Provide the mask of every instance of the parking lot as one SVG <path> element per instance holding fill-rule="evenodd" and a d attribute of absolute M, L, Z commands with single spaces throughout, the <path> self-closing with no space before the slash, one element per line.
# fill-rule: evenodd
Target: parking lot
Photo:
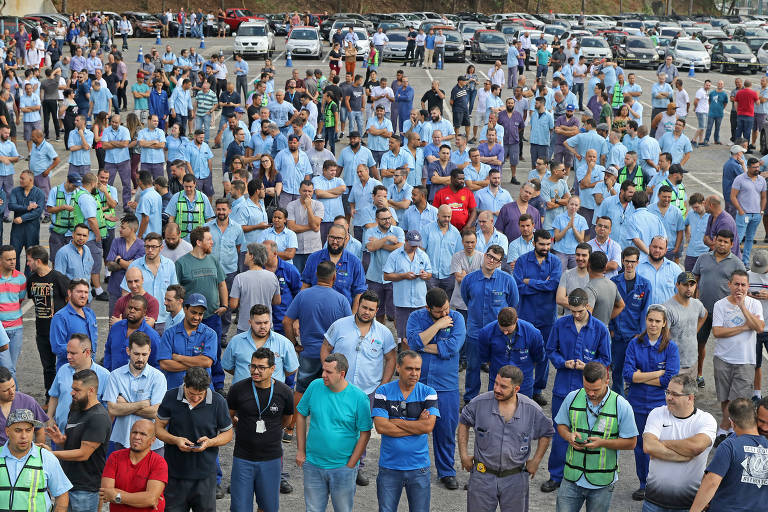
<path fill-rule="evenodd" d="M 688 193 L 720 194 L 722 165 L 728 157 L 729 122 L 727 111 L 722 128 L 722 140 L 727 145 L 695 149 L 686 167 L 689 173 L 684 176 Z M 448 95 L 458 76 L 466 72 L 467 64 L 474 64 L 481 77 L 486 77 L 491 64 L 468 61 L 463 63 L 445 63 L 443 69 L 425 69 L 405 66 L 396 62 L 383 62 L 379 68 L 379 75 L 392 79 L 398 69 L 404 69 L 416 93 L 414 107 L 433 80 L 437 80 Z M 43 399 L 42 380 L 39 361 L 35 346 L 33 315 L 28 301 L 25 305 L 25 341 L 19 364 L 19 387 L 39 400 Z M 638 486 L 634 471 L 634 461 L 631 453 L 622 453 L 621 458 L 621 473 L 616 488 L 611 509 L 617 511 L 640 511 L 643 503 L 631 502 L 630 495 Z M 285 446 L 284 468 L 290 472 L 295 491 L 291 494 L 281 496 L 281 507 L 285 510 L 303 510 L 302 476 L 295 463 L 295 442 Z M 432 491 L 432 509 L 443 511 L 462 511 L 466 509 L 465 490 L 447 491 L 433 476 Z M 686 71 L 681 71 L 684 86 L 692 99 L 707 78 L 714 83 L 722 79 L 727 90 L 733 87 L 735 75 L 723 74 L 713 71 L 706 73 L 699 72 L 689 78 Z M 555 494 L 542 494 L 537 487 L 548 478 L 545 461 L 532 482 L 530 504 L 533 511 L 554 511 Z M 646 69 L 624 69 L 636 73 L 637 83 L 643 87 L 644 124 L 650 124 L 650 88 L 656 80 L 654 71 Z M 710 356 L 705 371 L 707 386 L 698 398 L 698 406 L 719 418 L 719 407 L 715 400 Z M 140 46 L 145 53 L 154 47 L 160 48 L 153 39 L 131 39 L 126 59 L 131 83 L 137 69 L 136 58 Z M 292 70 L 286 66 L 284 37 L 278 37 L 273 58 L 277 74 L 275 81 L 276 87 L 282 87 Z M 305 69 L 319 68 L 328 73 L 328 46 L 325 42 L 322 59 L 301 59 L 293 54 L 292 65 L 303 77 Z M 374 510 L 376 497 L 375 479 L 371 477 L 371 486 L 357 489 L 355 510 L 363 511 Z M 232 39 L 208 38 L 205 49 L 197 49 L 205 56 L 219 51 L 229 56 L 230 72 L 233 77 L 231 63 Z M 107 335 L 107 303 L 97 302 L 93 305 L 99 321 L 99 359 L 103 353 L 103 345 Z M 375 432 L 369 444 L 367 474 L 374 478 L 380 440 Z M 222 449 L 221 462 L 226 486 L 231 469 L 232 449 L 231 445 Z M 162 45 L 171 44 L 175 50 L 191 46 L 198 48 L 200 41 L 191 39 L 163 40 Z M 250 79 L 256 77 L 262 65 L 261 59 L 249 59 Z M 66 175 L 66 164 L 62 164 L 52 175 L 53 184 L 61 183 Z M 691 138 L 695 129 L 695 116 L 690 115 L 686 134 Z M 216 177 L 220 171 L 220 150 L 216 150 L 214 163 Z M 520 163 L 519 169 L 528 171 L 530 163 L 526 144 L 525 161 Z M 467 475 L 456 462 L 461 487 L 467 480 Z M 218 502 L 218 510 L 229 510 L 228 496 Z M 47 225 L 41 235 L 41 243 L 47 244 Z M 221 193 L 221 180 L 214 179 L 217 194 Z M 502 182 L 508 184 L 509 171 L 505 167 Z M 63 144 L 55 143 L 60 155 L 65 155 Z M 505 184 L 515 198 L 518 189 Z M 526 73 L 530 84 L 535 74 L 531 71 Z M 761 226 L 756 239 L 762 240 L 764 234 Z M 364 74 L 360 60 L 355 71 Z M 399 510 L 407 510 L 404 496 Z M 506 90 L 501 94 L 506 99 L 512 92 Z M 337 149 L 337 155 L 346 141 L 345 137 Z M 450 107 L 445 103 L 446 114 L 450 118 Z M 758 81 L 761 75 L 751 75 L 752 80 Z M 550 389 L 555 373 L 550 373 Z M 483 383 L 487 384 L 487 375 L 483 373 Z"/>

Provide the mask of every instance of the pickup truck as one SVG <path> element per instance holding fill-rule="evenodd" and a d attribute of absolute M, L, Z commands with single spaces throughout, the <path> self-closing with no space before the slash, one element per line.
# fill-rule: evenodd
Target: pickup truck
<path fill-rule="evenodd" d="M 259 19 L 259 17 L 252 14 L 250 10 L 237 8 L 228 8 L 225 12 L 224 22 L 228 24 L 232 32 L 236 32 L 240 24 L 246 21 L 253 21 Z"/>

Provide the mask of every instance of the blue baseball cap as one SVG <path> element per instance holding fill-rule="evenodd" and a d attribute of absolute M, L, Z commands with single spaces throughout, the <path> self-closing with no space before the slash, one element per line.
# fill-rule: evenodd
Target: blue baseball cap
<path fill-rule="evenodd" d="M 574 111 L 575 109 L 575 105 L 571 104 L 569 104 L 566 106 L 566 110 L 569 111 Z"/>
<path fill-rule="evenodd" d="M 204 295 L 197 293 L 193 293 L 188 296 L 185 301 L 184 305 L 190 307 L 202 307 L 207 309 L 207 301 Z"/>
<path fill-rule="evenodd" d="M 67 177 L 67 181 L 79 187 L 82 183 L 82 179 L 80 175 L 76 173 L 69 173 Z"/>

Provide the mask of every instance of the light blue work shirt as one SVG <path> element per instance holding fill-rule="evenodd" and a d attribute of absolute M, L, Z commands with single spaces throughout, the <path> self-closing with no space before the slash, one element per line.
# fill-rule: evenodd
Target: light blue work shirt
<path fill-rule="evenodd" d="M 347 187 L 351 187 L 360 180 L 357 175 L 357 169 L 360 164 L 363 164 L 370 168 L 376 164 L 370 149 L 361 145 L 355 153 L 349 145 L 342 150 L 338 161 L 338 165 L 343 168 L 342 178 Z"/>
<path fill-rule="evenodd" d="M 47 140 L 44 139 L 39 145 L 33 143 L 31 148 L 29 166 L 35 176 L 39 176 L 49 168 L 58 156 L 54 148 Z"/>
<path fill-rule="evenodd" d="M 636 238 L 641 239 L 648 247 L 653 237 L 658 236 L 667 237 L 666 227 L 660 218 L 646 208 L 640 208 L 635 210 L 631 216 L 625 224 L 624 235 L 626 237 L 628 245 L 634 245 L 632 240 Z M 641 262 L 647 259 L 647 254 L 641 251 L 640 258 Z"/>
<path fill-rule="evenodd" d="M 252 226 L 268 222 L 267 213 L 262 200 L 257 205 L 249 198 L 242 197 L 243 201 L 237 204 L 233 204 L 230 219 L 242 226 Z M 255 229 L 244 233 L 246 245 L 252 243 L 257 242 L 259 234 L 264 230 L 259 229 Z M 242 247 L 242 252 L 245 252 L 246 247 Z"/>
<path fill-rule="evenodd" d="M 430 274 L 433 272 L 429 257 L 421 248 L 417 247 L 414 253 L 413 260 L 406 253 L 404 247 L 400 247 L 389 254 L 382 269 L 383 273 L 406 273 L 411 272 L 418 276 L 422 270 Z M 393 289 L 393 302 L 396 307 L 418 308 L 426 306 L 427 282 L 419 277 L 413 280 L 405 279 L 392 283 Z"/>
<path fill-rule="evenodd" d="M 279 233 L 275 231 L 274 227 L 269 227 L 261 232 L 258 238 L 258 242 L 261 243 L 265 240 L 272 240 L 276 243 L 278 253 L 290 248 L 298 249 L 296 233 L 286 227 Z M 289 263 L 292 263 L 292 259 L 290 260 L 284 260 Z"/>
<path fill-rule="evenodd" d="M 114 370 L 109 376 L 103 397 L 103 401 L 116 403 L 120 395 L 129 402 L 137 402 L 148 399 L 151 405 L 155 405 L 161 403 L 167 391 L 166 379 L 162 372 L 156 368 L 146 364 L 138 376 L 134 376 L 130 371 L 130 365 L 126 364 Z M 131 414 L 123 416 L 115 416 L 110 437 L 110 441 L 120 444 L 125 447 L 130 446 L 130 433 L 134 422 L 144 418 L 136 414 Z M 164 443 L 156 438 L 151 447 L 152 451 L 163 447 Z"/>
<path fill-rule="evenodd" d="M 230 219 L 227 227 L 222 232 L 215 219 L 205 225 L 209 227 L 214 243 L 212 254 L 217 258 L 225 274 L 232 274 L 238 270 L 238 260 L 239 254 L 238 245 L 242 248 L 245 244 L 244 234 L 241 226 Z"/>
<path fill-rule="evenodd" d="M 458 166 L 466 163 L 470 162 L 469 152 L 468 148 L 463 151 L 460 151 L 457 149 L 451 151 L 450 158 L 451 162 Z"/>
<path fill-rule="evenodd" d="M 672 97 L 673 93 L 672 87 L 667 83 L 659 84 L 658 82 L 653 84 L 651 94 L 652 92 L 651 104 L 652 108 L 665 109 L 670 101 Z M 658 93 L 666 93 L 669 95 L 667 97 L 657 98 Z"/>
<path fill-rule="evenodd" d="M 162 64 L 163 69 L 165 73 L 169 73 L 173 70 L 174 64 L 177 60 L 177 56 L 172 52 L 167 52 L 162 55 L 162 60 L 169 61 L 173 62 L 170 64 Z"/>
<path fill-rule="evenodd" d="M 232 382 L 238 382 L 244 379 L 250 379 L 251 375 L 249 367 L 252 355 L 257 349 L 251 328 L 232 337 L 221 357 L 221 363 L 224 370 L 234 371 Z M 275 356 L 275 366 L 272 377 L 276 380 L 285 383 L 286 373 L 290 374 L 296 371 L 299 366 L 298 358 L 293 344 L 283 335 L 270 330 L 269 336 L 262 346 L 272 351 Z"/>
<path fill-rule="evenodd" d="M 183 136 L 175 137 L 171 135 L 166 135 L 167 162 L 171 162 L 177 159 L 188 160 L 188 159 L 185 153 L 186 149 L 185 145 L 192 143 L 189 139 Z"/>
<path fill-rule="evenodd" d="M 363 245 L 364 251 L 370 253 L 370 260 L 366 274 L 366 279 L 373 282 L 384 284 L 390 283 L 383 279 L 382 269 L 391 252 L 383 248 L 373 251 L 369 251 L 366 246 L 370 242 L 372 238 L 377 240 L 388 236 L 393 235 L 397 238 L 397 242 L 401 244 L 405 243 L 405 234 L 402 228 L 393 225 L 384 233 L 377 224 L 376 226 L 366 229 L 363 236 Z M 395 245 L 388 242 L 387 245 Z"/>
<path fill-rule="evenodd" d="M 398 169 L 402 167 L 407 167 L 409 174 L 415 169 L 415 163 L 412 156 L 409 151 L 400 148 L 398 155 L 393 154 L 391 150 L 387 151 L 382 156 L 379 168 L 382 169 Z M 381 181 L 384 186 L 388 188 L 394 184 L 394 177 L 383 177 Z"/>
<path fill-rule="evenodd" d="M 460 233 L 453 225 L 449 224 L 446 232 L 444 234 L 440 229 L 439 225 L 436 221 L 429 224 L 420 231 L 423 247 L 430 259 L 433 269 L 433 278 L 442 279 L 451 276 L 450 265 L 453 254 L 463 250 L 463 247 Z"/>
<path fill-rule="evenodd" d="M 658 270 L 648 260 L 640 262 L 637 268 L 637 274 L 647 279 L 651 285 L 651 299 L 649 304 L 663 304 L 676 293 L 676 278 L 682 271 L 682 267 L 665 257 L 661 266 Z"/>
<path fill-rule="evenodd" d="M 622 87 L 622 93 L 626 95 L 626 94 L 633 93 L 641 93 L 642 95 L 642 88 L 639 84 L 635 83 L 636 84 L 629 84 L 627 81 Z"/>
<path fill-rule="evenodd" d="M 675 136 L 673 132 L 668 132 L 663 135 L 659 141 L 659 145 L 662 152 L 669 152 L 672 156 L 672 164 L 679 164 L 682 160 L 685 154 L 692 152 L 692 146 L 689 138 L 684 134 L 682 134 L 678 137 Z"/>
<path fill-rule="evenodd" d="M 621 141 L 623 145 L 627 148 L 627 151 L 633 151 L 637 152 L 639 147 L 639 143 L 640 139 L 636 136 L 632 137 L 628 132 L 623 137 Z"/>
<path fill-rule="evenodd" d="M 439 122 L 428 121 L 423 123 L 421 130 L 421 141 L 430 142 L 432 141 L 432 133 L 438 129 L 444 137 L 450 135 L 455 135 L 453 124 L 444 118 L 441 118 Z M 450 141 L 446 141 L 447 144 L 450 144 Z"/>
<path fill-rule="evenodd" d="M 64 472 L 58 459 L 49 450 L 32 445 L 26 454 L 20 458 L 17 458 L 10 452 L 7 440 L 0 453 L 0 457 L 2 457 L 7 470 L 8 478 L 10 482 L 15 482 L 31 455 L 39 451 L 42 461 L 42 470 L 46 483 L 47 492 L 43 493 L 45 501 L 45 510 L 51 510 L 52 502 L 50 495 L 57 497 L 72 489 L 72 484 Z"/>
<path fill-rule="evenodd" d="M 387 151 L 388 147 L 388 137 L 376 135 L 369 134 L 368 133 L 367 147 L 372 151 Z M 371 128 L 378 129 L 376 130 L 383 129 L 391 133 L 393 132 L 393 127 L 390 119 L 384 117 L 381 121 L 375 116 L 371 116 L 366 123 L 366 131 Z"/>
<path fill-rule="evenodd" d="M 158 149 L 143 147 L 141 149 L 141 163 L 165 163 L 165 155 L 163 149 Z M 138 132 L 137 139 L 140 141 L 159 141 L 165 143 L 166 139 L 165 134 L 161 129 L 157 128 L 152 130 L 145 128 Z"/>
<path fill-rule="evenodd" d="M 424 157 L 423 148 L 418 147 L 414 153 L 407 147 L 403 148 L 410 153 L 414 160 L 415 165 L 413 170 L 410 171 L 406 180 L 409 185 L 416 186 L 421 184 L 422 170 L 424 163 Z"/>
<path fill-rule="evenodd" d="M 464 168 L 464 175 L 466 183 L 477 181 L 482 181 L 486 180 L 491 169 L 489 165 L 483 162 L 480 162 L 480 168 L 478 171 L 471 163 Z M 475 192 L 476 198 L 477 202 L 477 192 Z"/>
<path fill-rule="evenodd" d="M 582 179 L 586 172 L 587 164 L 585 156 L 588 150 L 592 149 L 596 151 L 599 156 L 605 139 L 598 134 L 595 130 L 589 130 L 573 136 L 565 140 L 565 143 L 576 151 L 576 153 L 582 156 L 581 160 L 574 159 L 574 167 L 577 172 L 582 174 Z"/>
<path fill-rule="evenodd" d="M 423 235 L 429 226 L 437 223 L 437 208 L 427 202 L 425 210 L 420 212 L 416 205 L 412 204 L 404 213 L 399 224 L 405 231 L 418 231 Z"/>
<path fill-rule="evenodd" d="M 638 156 L 638 164 L 653 173 L 655 169 L 649 168 L 642 164 L 648 159 L 656 165 L 658 165 L 659 158 L 661 151 L 658 141 L 649 135 L 647 135 L 639 140 L 637 148 Z"/>
<path fill-rule="evenodd" d="M 507 59 L 506 64 L 508 68 L 516 68 L 518 65 L 518 58 L 520 54 L 518 50 L 514 45 L 510 45 L 507 52 Z"/>
<path fill-rule="evenodd" d="M 175 265 L 173 261 L 164 256 L 160 256 L 160 263 L 158 267 L 157 274 L 154 274 L 147 265 L 145 256 L 141 256 L 130 263 L 129 268 L 135 267 L 142 271 L 144 282 L 143 286 L 144 290 L 157 300 L 159 304 L 164 304 L 165 294 L 169 286 L 178 283 Z M 167 324 L 171 320 L 170 315 L 164 306 L 160 306 L 157 320 L 157 324 L 167 323 L 166 328 L 171 326 Z M 125 278 L 124 276 L 121 285 L 122 290 L 129 291 Z M 181 312 L 183 317 L 183 309 Z"/>
<path fill-rule="evenodd" d="M 533 250 L 534 250 L 533 238 L 532 236 L 530 241 L 527 241 L 521 236 L 514 240 L 509 244 L 507 256 L 507 262 L 511 263 L 517 260 L 520 256 Z"/>
<path fill-rule="evenodd" d="M 194 108 L 192 101 L 191 88 L 186 90 L 181 86 L 177 86 L 173 91 L 169 100 L 169 108 L 173 109 L 176 112 L 177 116 L 183 116 L 188 117 L 193 112 Z"/>
<path fill-rule="evenodd" d="M 249 69 L 249 65 L 244 59 L 238 60 L 240 61 L 235 61 L 235 74 L 238 76 L 247 76 Z M 250 377 L 250 374 L 246 375 Z M 284 380 L 278 379 L 282 381 Z"/>
<path fill-rule="evenodd" d="M 554 127 L 554 120 L 552 114 L 549 112 L 545 111 L 541 113 L 535 111 L 530 114 L 530 123 L 531 129 L 529 139 L 531 144 L 550 146 L 550 134 Z"/>
<path fill-rule="evenodd" d="M 184 152 L 186 156 L 185 160 L 190 162 L 194 174 L 197 179 L 206 179 L 211 175 L 210 168 L 210 162 L 214 155 L 208 144 L 204 141 L 198 146 L 195 142 L 184 145 Z"/>
<path fill-rule="evenodd" d="M 664 225 L 668 242 L 668 249 L 673 249 L 676 241 L 677 233 L 685 230 L 685 221 L 679 208 L 671 204 L 667 209 L 666 214 L 662 214 L 657 203 L 647 206 L 648 211 L 659 217 Z"/>
<path fill-rule="evenodd" d="M 84 246 L 80 255 L 74 246 L 71 242 L 56 252 L 54 269 L 67 276 L 70 280 L 83 279 L 90 283 L 91 270 L 94 262 L 89 248 Z"/>
<path fill-rule="evenodd" d="M 499 211 L 501 207 L 513 201 L 512 197 L 507 190 L 500 187 L 497 190 L 495 196 L 489 186 L 479 190 L 474 193 L 477 205 L 477 210 L 482 211 L 487 210 L 492 212 L 495 221 L 497 215 L 494 213 Z"/>
<path fill-rule="evenodd" d="M 691 207 L 685 219 L 686 226 L 690 228 L 690 233 L 691 237 L 686 250 L 686 256 L 693 257 L 697 257 L 710 251 L 709 247 L 704 244 L 703 238 L 707 230 L 707 225 L 710 217 L 710 213 L 699 214 Z"/>
<path fill-rule="evenodd" d="M 98 90 L 91 88 L 90 93 L 90 101 L 92 104 L 92 113 L 94 116 L 102 112 L 110 112 L 110 104 L 113 96 L 107 87 L 102 87 Z"/>
<path fill-rule="evenodd" d="M 497 143 L 503 145 L 505 130 L 504 126 L 497 122 L 493 127 L 496 133 L 496 137 Z M 485 124 L 482 128 L 479 135 L 477 139 L 480 142 L 487 141 L 487 133 L 489 128 L 489 124 Z"/>
<path fill-rule="evenodd" d="M 305 176 L 313 174 L 311 163 L 305 152 L 298 148 L 298 162 L 295 161 L 290 149 L 287 148 L 280 151 L 274 159 L 274 164 L 277 170 L 281 173 L 283 186 L 283 192 L 298 195 L 300 183 L 304 180 Z"/>
<path fill-rule="evenodd" d="M 552 244 L 552 249 L 567 255 L 575 254 L 576 247 L 579 243 L 574 234 L 572 229 L 569 228 L 564 237 Z M 567 211 L 554 218 L 552 225 L 554 229 L 562 230 L 570 221 Z M 574 215 L 574 226 L 577 231 L 586 231 L 589 227 L 585 218 L 577 213 Z"/>
<path fill-rule="evenodd" d="M 226 162 L 227 148 L 229 147 L 230 143 L 234 141 L 234 132 L 227 126 L 222 133 L 221 140 L 222 155 L 221 158 L 222 166 Z M 243 140 L 244 147 L 249 147 L 251 138 L 251 135 L 247 123 L 239 119 L 237 127 L 242 128 L 244 133 L 244 142 Z M 285 142 L 285 146 L 287 149 L 287 139 L 283 138 Z"/>
<path fill-rule="evenodd" d="M 494 231 L 487 243 L 485 237 L 479 228 L 476 232 L 477 242 L 475 250 L 484 254 L 491 245 L 499 245 L 503 250 L 506 257 L 509 244 L 507 236 L 494 228 Z"/>
<path fill-rule="evenodd" d="M 29 95 L 25 94 L 20 95 L 19 104 L 20 108 L 32 107 L 36 106 L 41 107 L 40 95 L 33 93 Z M 23 122 L 37 122 L 41 120 L 41 110 L 39 109 L 29 112 L 24 112 L 22 115 Z"/>
<path fill-rule="evenodd" d="M 369 178 L 365 185 L 358 180 L 353 185 L 348 198 L 349 204 L 354 204 L 355 212 L 352 223 L 353 226 L 362 226 L 375 221 L 375 210 L 372 210 L 373 202 L 372 192 L 374 187 L 383 183 L 373 178 Z"/>
<path fill-rule="evenodd" d="M 124 126 L 119 126 L 117 130 L 116 130 L 109 126 L 102 132 L 102 142 L 125 141 L 130 142 L 131 138 L 128 129 Z M 106 149 L 105 153 L 105 162 L 113 164 L 116 164 L 130 160 L 130 151 L 128 147 L 123 148 Z"/>
<path fill-rule="evenodd" d="M 566 179 L 561 179 L 554 182 L 547 178 L 541 180 L 540 198 L 545 202 L 554 201 L 555 197 L 559 200 L 569 193 L 569 189 Z M 566 211 L 566 206 L 558 206 L 551 209 L 546 209 L 545 214 L 542 220 L 542 228 L 548 230 L 552 231 L 552 222 L 557 216 Z"/>
<path fill-rule="evenodd" d="M 89 218 L 97 218 L 98 205 L 94 196 L 89 193 L 84 193 L 79 196 L 78 201 L 86 225 Z M 88 241 L 91 241 L 95 239 L 95 233 L 91 230 L 89 224 L 89 232 Z"/>
<path fill-rule="evenodd" d="M 624 165 L 624 159 L 628 149 L 622 142 L 618 142 L 611 146 L 606 156 L 605 166 L 608 167 L 612 165 L 617 167 L 617 169 L 621 169 Z"/>
<path fill-rule="evenodd" d="M 151 186 L 141 191 L 135 213 L 140 225 L 145 215 L 148 219 L 148 223 L 144 232 L 145 235 L 149 233 L 155 233 L 162 234 L 162 196 Z"/>
<path fill-rule="evenodd" d="M 175 219 L 177 211 L 177 204 L 180 197 L 183 197 L 187 204 L 187 219 L 181 219 L 182 222 L 185 222 L 190 225 L 195 225 L 197 214 L 197 203 L 196 205 L 197 194 L 199 191 L 195 190 L 195 194 L 192 200 L 189 199 L 184 190 L 182 190 L 172 196 L 167 205 L 165 211 L 171 218 Z M 203 202 L 203 206 L 204 210 L 203 215 L 204 219 L 209 219 L 214 217 L 214 212 L 208 199 L 208 198 L 205 194 L 199 193 Z M 188 240 L 188 236 L 185 238 Z"/>
<path fill-rule="evenodd" d="M 76 371 L 68 362 L 58 369 L 54 380 L 49 391 L 49 395 L 58 399 L 57 405 L 53 419 L 61 431 L 65 433 L 67 420 L 72 402 L 72 387 L 73 377 Z M 96 397 L 101 402 L 103 402 L 103 398 L 109 378 L 110 374 L 109 370 L 92 361 L 89 369 L 96 373 L 99 382 Z"/>
<path fill-rule="evenodd" d="M 370 394 L 380 385 L 384 366 L 384 356 L 395 349 L 395 343 L 391 330 L 374 319 L 366 335 L 362 336 L 355 320 L 355 315 L 338 319 L 330 326 L 325 335 L 325 340 L 331 345 L 333 353 L 340 353 L 346 356 L 349 366 L 346 378 L 348 382 L 363 390 L 366 394 Z"/>
<path fill-rule="evenodd" d="M 281 103 L 274 101 L 269 102 L 268 106 L 270 113 L 270 117 L 275 124 L 282 130 L 286 129 L 285 126 L 296 111 L 295 107 L 289 102 L 284 99 Z"/>
<path fill-rule="evenodd" d="M 594 199 L 593 194 L 594 188 L 590 188 L 586 189 L 582 189 L 580 194 L 581 204 L 582 208 L 594 210 L 597 206 Z M 590 183 L 598 183 L 603 181 L 605 172 L 605 168 L 597 163 L 592 170 L 589 179 Z M 585 166 L 584 170 L 585 174 L 587 170 Z M 577 177 L 578 179 L 578 172 Z"/>
<path fill-rule="evenodd" d="M 92 131 L 86 128 L 85 128 L 83 132 L 85 138 L 84 142 L 77 129 L 70 131 L 68 139 L 68 147 L 70 148 L 69 163 L 78 166 L 90 165 L 91 161 L 91 150 L 93 147 L 94 135 Z M 82 146 L 84 143 L 91 147 L 91 149 L 81 149 L 74 151 L 70 150 L 74 146 Z M 0 152 L 3 156 L 7 156 L 4 153 Z"/>

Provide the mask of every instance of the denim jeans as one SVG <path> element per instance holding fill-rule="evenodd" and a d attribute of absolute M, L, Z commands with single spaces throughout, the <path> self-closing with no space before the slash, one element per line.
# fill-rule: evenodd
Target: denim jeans
<path fill-rule="evenodd" d="M 739 244 L 743 239 L 744 244 L 742 252 L 742 260 L 745 266 L 750 267 L 750 256 L 756 232 L 761 222 L 761 215 L 758 213 L 748 213 L 744 215 L 738 215 L 735 217 L 738 236 L 736 243 Z"/>
<path fill-rule="evenodd" d="M 738 115 L 737 120 L 735 136 L 736 138 L 743 137 L 748 140 L 751 140 L 751 134 L 753 126 L 754 121 L 754 117 L 750 116 L 742 115 Z"/>
<path fill-rule="evenodd" d="M 304 482 L 304 492 L 306 512 L 326 512 L 329 496 L 335 512 L 352 512 L 354 507 L 354 496 L 356 489 L 356 482 L 358 467 L 350 468 L 346 466 L 330 469 L 321 468 L 306 461 L 303 466 Z"/>
<path fill-rule="evenodd" d="M 232 466 L 231 481 L 231 502 L 232 510 L 247 512 L 253 512 L 254 491 L 256 497 L 256 501 L 259 505 L 259 509 L 265 512 L 277 512 L 279 508 L 279 497 L 281 462 L 280 458 L 268 461 L 251 461 L 234 457 Z"/>
<path fill-rule="evenodd" d="M 642 512 L 680 512 L 680 509 L 675 509 L 659 506 L 649 502 L 647 500 L 643 502 Z"/>
<path fill-rule="evenodd" d="M 581 83 L 574 83 L 572 92 L 578 96 L 578 108 L 580 111 L 584 110 L 583 106 L 584 84 L 583 82 Z"/>
<path fill-rule="evenodd" d="M 15 329 L 9 329 L 6 331 L 10 341 L 8 349 L 0 353 L 0 366 L 8 368 L 15 380 L 16 370 L 16 365 L 22 348 L 23 338 L 23 327 L 19 327 Z"/>
<path fill-rule="evenodd" d="M 723 117 L 716 118 L 708 115 L 706 131 L 704 141 L 709 142 L 711 132 L 714 124 L 714 142 L 720 142 L 720 128 Z"/>
<path fill-rule="evenodd" d="M 379 507 L 379 512 L 397 512 L 403 487 L 405 487 L 409 510 L 414 511 L 430 511 L 430 484 L 431 476 L 429 467 L 411 470 L 396 470 L 380 467 L 377 477 L 377 495 Z"/>
<path fill-rule="evenodd" d="M 209 140 L 210 125 L 211 123 L 211 113 L 195 116 L 195 130 L 204 129 L 204 140 L 207 144 Z"/>
<path fill-rule="evenodd" d="M 579 512 L 586 501 L 586 512 L 608 512 L 614 488 L 614 483 L 599 489 L 590 489 L 578 486 L 576 483 L 563 479 L 557 495 L 556 512 Z"/>
<path fill-rule="evenodd" d="M 92 512 L 97 510 L 99 501 L 99 492 L 81 491 L 75 491 L 69 490 L 69 512 Z"/>
<path fill-rule="evenodd" d="M 349 119 L 349 131 L 351 132 L 356 130 L 362 135 L 364 132 L 363 120 L 362 111 L 349 111 L 348 117 Z M 354 123 L 357 128 L 353 129 L 353 123 Z"/>

